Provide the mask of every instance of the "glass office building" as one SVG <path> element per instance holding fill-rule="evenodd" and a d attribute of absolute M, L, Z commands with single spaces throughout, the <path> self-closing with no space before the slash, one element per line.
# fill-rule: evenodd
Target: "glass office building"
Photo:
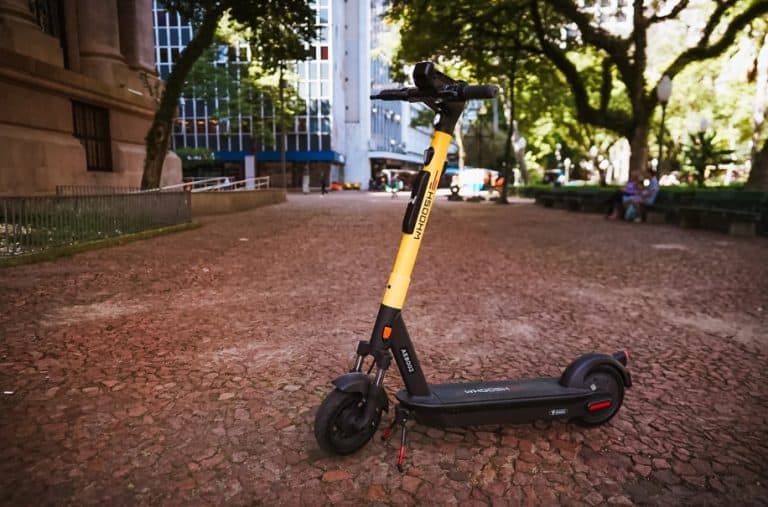
<path fill-rule="evenodd" d="M 313 59 L 287 63 L 285 78 L 301 100 L 292 120 L 287 126 L 285 152 L 288 186 L 299 186 L 303 175 L 308 174 L 314 187 L 323 176 L 329 181 L 356 182 L 366 189 L 370 179 L 385 168 L 419 169 L 423 147 L 429 142 L 426 132 L 409 128 L 411 105 L 392 102 L 380 103 L 369 99 L 371 88 L 390 85 L 386 52 L 379 49 L 381 34 L 388 31 L 382 19 L 384 0 L 349 2 L 341 0 L 315 0 L 315 7 L 318 38 L 313 44 Z M 210 171 L 233 177 L 245 176 L 246 156 L 253 155 L 255 160 L 255 175 L 270 175 L 276 185 L 282 184 L 281 135 L 269 98 L 253 97 L 254 108 L 247 114 L 217 114 L 228 99 L 224 95 L 205 100 L 187 95 L 180 100 L 179 115 L 174 125 L 173 148 L 202 148 L 212 151 L 216 162 Z M 193 36 L 192 26 L 177 15 L 166 11 L 154 0 L 153 8 L 157 69 L 163 79 L 167 78 L 175 60 Z M 252 57 L 251 48 L 243 44 L 239 47 L 218 47 L 216 65 L 232 66 L 244 69 Z"/>

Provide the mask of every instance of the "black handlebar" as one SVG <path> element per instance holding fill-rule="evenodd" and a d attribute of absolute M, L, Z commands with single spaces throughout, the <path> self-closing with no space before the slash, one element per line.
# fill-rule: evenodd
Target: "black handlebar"
<path fill-rule="evenodd" d="M 490 99 L 496 97 L 499 91 L 498 87 L 494 85 L 465 85 L 462 91 L 463 98 L 464 100 L 479 99 Z"/>
<path fill-rule="evenodd" d="M 463 111 L 468 100 L 493 98 L 499 93 L 499 88 L 494 85 L 469 85 L 465 82 L 453 79 L 437 70 L 433 62 L 426 61 L 415 64 L 413 72 L 414 87 L 408 87 L 382 90 L 375 94 L 371 95 L 371 99 L 395 101 L 422 102 L 436 113 L 434 125 L 435 131 L 451 135 Z"/>
<path fill-rule="evenodd" d="M 416 87 L 407 87 L 396 89 L 381 90 L 378 94 L 371 95 L 369 98 L 388 101 L 401 101 L 418 102 L 430 99 L 438 99 L 450 102 L 461 102 L 474 99 L 488 99 L 493 98 L 498 94 L 499 88 L 494 85 L 469 85 L 459 82 L 458 83 L 446 85 L 439 88 L 428 88 L 424 89 Z"/>

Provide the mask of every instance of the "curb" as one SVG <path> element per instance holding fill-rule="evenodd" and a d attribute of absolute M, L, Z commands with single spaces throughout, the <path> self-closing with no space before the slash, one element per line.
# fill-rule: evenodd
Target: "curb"
<path fill-rule="evenodd" d="M 44 251 L 21 255 L 16 257 L 0 258 L 0 268 L 13 267 L 22 265 L 55 260 L 62 257 L 66 257 L 82 252 L 122 245 L 135 241 L 143 240 L 172 233 L 196 229 L 202 226 L 198 221 L 176 225 L 151 229 L 135 233 L 97 240 L 84 242 L 62 247 L 55 247 Z"/>

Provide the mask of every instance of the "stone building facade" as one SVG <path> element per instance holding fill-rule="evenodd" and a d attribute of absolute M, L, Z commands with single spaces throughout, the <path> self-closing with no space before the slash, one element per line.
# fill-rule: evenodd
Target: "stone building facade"
<path fill-rule="evenodd" d="M 75 185 L 136 187 L 140 185 L 145 153 L 144 140 L 156 109 L 161 83 L 156 74 L 151 0 L 0 0 L 0 195 L 41 195 L 54 193 L 57 185 Z M 181 165 L 178 156 L 169 152 L 165 162 L 162 185 L 181 182 Z"/>

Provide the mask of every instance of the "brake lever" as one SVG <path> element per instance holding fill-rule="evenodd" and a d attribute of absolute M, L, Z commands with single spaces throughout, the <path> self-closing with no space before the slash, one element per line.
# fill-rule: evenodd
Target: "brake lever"
<path fill-rule="evenodd" d="M 462 99 L 461 92 L 466 85 L 466 82 L 460 81 L 454 84 L 448 85 L 443 87 L 437 91 L 437 97 L 447 101 L 460 100 Z"/>

